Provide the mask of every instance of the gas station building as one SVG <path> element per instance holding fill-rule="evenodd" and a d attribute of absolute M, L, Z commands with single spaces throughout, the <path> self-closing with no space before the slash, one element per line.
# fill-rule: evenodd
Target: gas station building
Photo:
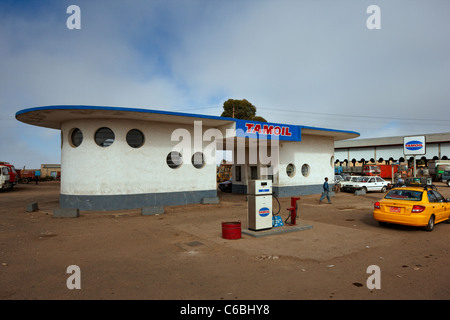
<path fill-rule="evenodd" d="M 25 109 L 16 113 L 16 118 L 24 123 L 54 129 L 61 130 L 61 174 L 60 207 L 89 211 L 99 211 L 144 208 L 160 208 L 165 206 L 217 202 L 216 163 L 216 150 L 231 150 L 233 154 L 232 185 L 233 193 L 246 193 L 250 180 L 263 179 L 272 179 L 272 189 L 277 198 L 321 193 L 324 178 L 334 176 L 334 163 L 335 141 L 354 138 L 360 135 L 355 132 L 303 126 L 261 122 L 204 115 L 132 108 L 73 105 L 60 105 Z"/>
<path fill-rule="evenodd" d="M 403 148 L 404 136 L 394 136 L 392 137 L 374 138 L 340 141 L 336 141 L 335 146 L 335 161 L 339 163 L 357 163 L 355 162 L 366 163 L 370 162 L 377 163 L 388 163 L 413 161 L 413 158 L 405 156 Z M 432 160 L 446 160 L 450 159 L 450 132 L 442 133 L 424 134 L 426 142 L 425 154 L 417 157 L 417 160 L 421 160 L 425 161 Z"/>

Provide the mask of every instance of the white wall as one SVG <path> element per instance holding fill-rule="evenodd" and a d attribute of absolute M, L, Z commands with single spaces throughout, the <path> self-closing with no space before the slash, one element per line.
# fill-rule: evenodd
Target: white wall
<path fill-rule="evenodd" d="M 302 141 L 294 142 L 280 141 L 279 148 L 278 172 L 274 175 L 273 186 L 302 186 L 322 184 L 325 177 L 329 177 L 331 182 L 334 175 L 334 140 L 329 137 L 325 137 L 306 135 L 302 135 Z M 250 167 L 252 164 L 241 165 L 242 169 L 242 182 L 235 181 L 236 175 L 233 170 L 233 185 L 246 185 L 250 175 Z M 286 172 L 286 167 L 291 163 L 295 165 L 296 171 L 293 177 L 289 177 Z M 309 165 L 309 176 L 303 176 L 301 169 L 304 164 Z M 258 173 L 259 179 L 266 179 L 261 174 L 261 164 L 258 162 Z M 232 169 L 236 169 L 236 151 L 234 157 L 235 164 Z M 247 147 L 246 152 L 246 158 L 248 163 L 248 154 L 249 150 Z"/>
<path fill-rule="evenodd" d="M 440 146 L 441 150 L 440 154 L 442 158 L 442 156 L 447 156 L 450 160 L 450 143 L 441 143 Z"/>
<path fill-rule="evenodd" d="M 280 156 L 278 180 L 278 186 L 313 185 L 324 183 L 324 178 L 327 177 L 332 181 L 334 174 L 334 141 L 331 137 L 326 137 L 302 135 L 302 141 L 298 142 L 280 142 Z M 286 173 L 286 168 L 289 163 L 293 163 L 296 168 L 296 172 L 293 177 L 289 177 Z M 301 169 L 304 164 L 309 165 L 310 169 L 308 177 L 303 176 Z"/>
<path fill-rule="evenodd" d="M 69 121 L 62 124 L 62 159 L 61 194 L 80 195 L 108 195 L 154 193 L 183 191 L 216 190 L 216 168 L 215 143 L 209 141 L 201 143 L 202 148 L 212 148 L 210 154 L 205 154 L 206 160 L 205 166 L 199 170 L 191 164 L 191 157 L 184 156 L 183 163 L 178 169 L 171 169 L 166 163 L 166 157 L 179 142 L 170 140 L 173 131 L 180 128 L 187 129 L 193 137 L 193 125 L 177 125 L 168 123 L 128 120 L 98 119 L 80 120 Z M 115 134 L 115 140 L 113 144 L 107 147 L 99 147 L 94 140 L 94 133 L 101 127 L 109 127 Z M 137 129 L 143 132 L 145 139 L 144 145 L 139 148 L 131 148 L 126 141 L 126 133 L 132 129 Z M 79 128 L 83 134 L 83 140 L 80 146 L 73 148 L 69 142 L 69 134 L 73 128 Z"/>
<path fill-rule="evenodd" d="M 384 161 L 388 160 L 392 157 L 393 159 L 397 160 L 402 157 L 405 157 L 403 153 L 403 147 L 401 146 L 377 146 L 376 151 L 376 158 L 377 162 L 382 157 Z"/>

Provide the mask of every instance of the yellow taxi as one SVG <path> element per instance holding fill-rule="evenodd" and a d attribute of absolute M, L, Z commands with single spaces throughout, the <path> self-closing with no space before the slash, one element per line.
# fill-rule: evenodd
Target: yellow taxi
<path fill-rule="evenodd" d="M 382 200 L 375 202 L 373 214 L 374 219 L 378 221 L 380 225 L 385 225 L 389 223 L 423 227 L 428 231 L 432 231 L 435 225 L 440 222 L 450 223 L 450 199 L 446 199 L 436 190 L 430 186 L 420 187 L 422 186 L 404 187 L 394 188 L 387 192 Z"/>

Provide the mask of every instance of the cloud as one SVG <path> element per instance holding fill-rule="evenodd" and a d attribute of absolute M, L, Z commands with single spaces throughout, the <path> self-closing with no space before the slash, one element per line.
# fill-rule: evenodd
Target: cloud
<path fill-rule="evenodd" d="M 367 16 L 365 3 L 343 2 L 323 2 L 313 5 L 298 1 L 271 2 L 259 1 L 257 7 L 243 8 L 241 12 L 223 19 L 219 8 L 210 15 L 207 22 L 186 33 L 182 50 L 174 59 L 174 65 L 183 78 L 191 85 L 190 89 L 200 95 L 210 92 L 225 92 L 232 97 L 249 99 L 258 107 L 274 110 L 262 115 L 277 121 L 293 121 L 291 115 L 281 112 L 274 114 L 281 109 L 351 114 L 371 116 L 390 115 L 397 117 L 412 115 L 433 118 L 425 106 L 432 102 L 434 110 L 447 111 L 449 96 L 445 87 L 450 60 L 442 55 L 448 51 L 448 42 L 441 41 L 449 29 L 445 13 L 419 3 L 393 5 L 387 2 L 381 3 L 383 21 L 381 30 L 369 31 L 365 24 Z M 365 127 L 353 121 L 346 121 L 345 128 L 365 131 Z M 298 117 L 296 123 L 305 124 L 318 123 L 305 117 Z M 323 126 L 332 125 L 332 119 L 321 118 Z"/>
<path fill-rule="evenodd" d="M 204 113 L 220 115 L 223 102 L 229 98 L 248 99 L 258 108 L 258 114 L 273 122 L 309 125 L 361 132 L 362 137 L 448 131 L 448 121 L 402 121 L 401 117 L 411 119 L 450 119 L 448 108 L 450 94 L 447 88 L 450 68 L 449 45 L 450 22 L 447 15 L 450 4 L 446 1 L 436 1 L 431 5 L 422 1 L 376 1 L 381 9 L 381 30 L 367 30 L 366 25 L 368 1 L 223 1 L 135 1 L 131 4 L 126 1 L 76 1 L 81 9 L 81 30 L 67 30 L 66 25 L 68 1 L 48 1 L 44 7 L 40 1 L 18 2 L 3 2 L 0 6 L 0 115 L 1 135 L 14 131 L 8 138 L 34 140 L 26 125 L 15 125 L 14 113 L 21 109 L 40 105 L 77 104 L 122 106 Z M 59 157 L 59 142 L 55 148 L 34 156 L 36 160 L 52 155 L 55 163 Z M 398 126 L 385 128 L 389 120 L 373 117 L 394 117 Z M 47 129 L 35 128 L 38 137 Z M 16 150 L 12 148 L 8 152 L 16 155 Z"/>

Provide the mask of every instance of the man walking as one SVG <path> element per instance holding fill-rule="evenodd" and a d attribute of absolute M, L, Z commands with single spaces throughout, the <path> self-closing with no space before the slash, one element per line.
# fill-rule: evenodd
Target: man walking
<path fill-rule="evenodd" d="M 329 195 L 329 190 L 328 179 L 329 178 L 325 177 L 325 181 L 323 185 L 323 192 L 321 197 L 319 201 L 319 203 L 326 197 L 328 201 L 329 204 L 331 204 L 331 201 Z"/>

